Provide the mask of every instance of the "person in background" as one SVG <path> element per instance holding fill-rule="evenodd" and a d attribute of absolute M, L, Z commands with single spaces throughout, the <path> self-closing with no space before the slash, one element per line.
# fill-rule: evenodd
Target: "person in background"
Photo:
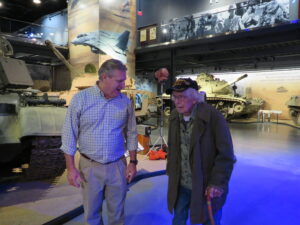
<path fill-rule="evenodd" d="M 222 210 L 228 191 L 228 185 L 235 161 L 232 141 L 230 131 L 224 118 L 220 112 L 205 102 L 203 93 L 198 92 L 199 87 L 197 83 L 189 78 L 183 78 L 176 81 L 172 87 L 166 91 L 171 96 L 176 108 L 172 111 L 169 121 L 168 146 L 167 166 L 168 184 L 168 207 L 169 211 L 174 213 L 172 225 L 185 225 L 190 211 L 190 220 L 192 224 L 198 224 L 211 225 L 209 217 L 207 202 L 208 197 L 212 199 L 213 217 L 216 225 L 220 225 Z"/>
<path fill-rule="evenodd" d="M 62 144 L 61 149 L 65 154 L 67 170 L 67 178 L 71 186 L 82 187 L 84 214 L 87 224 L 94 225 L 98 225 L 103 224 L 101 212 L 104 198 L 106 199 L 109 225 L 124 225 L 124 206 L 127 188 L 127 181 L 131 182 L 136 173 L 136 167 L 137 161 L 136 157 L 137 141 L 137 135 L 136 120 L 131 101 L 120 91 L 125 87 L 126 73 L 127 68 L 119 60 L 111 59 L 104 62 L 98 71 L 99 79 L 95 85 L 79 92 L 73 97 L 69 106 L 63 127 L 62 134 Z M 76 168 L 74 158 L 77 148 L 77 143 L 80 154 L 79 169 Z M 129 150 L 130 163 L 126 166 L 126 160 L 124 157 L 125 148 Z"/>
<path fill-rule="evenodd" d="M 229 12 L 229 17 L 224 20 L 224 25 L 223 32 L 232 32 L 239 31 L 245 29 L 244 24 L 242 22 L 241 16 L 237 15 L 236 14 L 236 5 L 234 4 L 232 5 L 230 5 L 228 10 Z"/>

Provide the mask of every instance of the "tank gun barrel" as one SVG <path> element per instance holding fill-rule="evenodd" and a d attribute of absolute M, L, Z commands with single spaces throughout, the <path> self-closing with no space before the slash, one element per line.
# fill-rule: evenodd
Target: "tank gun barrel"
<path fill-rule="evenodd" d="M 71 65 L 68 61 L 58 50 L 53 44 L 50 40 L 46 40 L 45 43 L 46 46 L 50 48 L 53 52 L 65 65 L 69 70 L 71 73 L 71 75 L 76 76 L 82 76 L 82 72 L 81 74 L 77 69 L 75 69 L 73 65 Z"/>
<path fill-rule="evenodd" d="M 222 89 L 227 87 L 245 78 L 249 76 L 246 74 L 245 74 L 241 76 L 236 79 L 221 86 L 215 89 L 216 92 L 223 90 Z"/>

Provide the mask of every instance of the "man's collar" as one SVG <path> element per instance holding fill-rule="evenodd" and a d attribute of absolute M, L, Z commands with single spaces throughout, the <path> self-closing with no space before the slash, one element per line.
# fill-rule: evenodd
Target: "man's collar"
<path fill-rule="evenodd" d="M 209 122 L 210 118 L 210 111 L 207 103 L 197 103 L 193 108 L 192 115 L 194 112 L 193 119 L 198 120 L 202 120 L 206 122 Z M 170 118 L 170 120 L 179 119 L 180 119 L 180 114 L 175 110 L 171 113 Z"/>
<path fill-rule="evenodd" d="M 106 99 L 104 93 L 101 89 L 98 83 L 98 80 L 94 86 L 94 89 L 97 94 L 98 95 L 99 95 L 104 98 Z M 123 97 L 121 92 L 119 95 L 113 98 L 107 99 L 108 100 L 118 98 L 122 98 Z"/>

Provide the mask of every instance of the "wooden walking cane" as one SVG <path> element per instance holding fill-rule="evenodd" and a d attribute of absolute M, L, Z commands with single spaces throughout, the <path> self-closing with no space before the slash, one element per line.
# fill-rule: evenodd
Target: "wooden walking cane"
<path fill-rule="evenodd" d="M 213 212 L 212 207 L 211 198 L 209 194 L 207 194 L 207 204 L 209 216 L 210 221 L 211 225 L 215 225 L 214 219 L 213 216 Z"/>

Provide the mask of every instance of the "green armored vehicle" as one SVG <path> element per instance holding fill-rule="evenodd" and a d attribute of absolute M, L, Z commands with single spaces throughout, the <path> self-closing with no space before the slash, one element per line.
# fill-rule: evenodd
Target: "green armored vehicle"
<path fill-rule="evenodd" d="M 42 94 L 38 91 L 30 88 L 33 84 L 31 77 L 24 61 L 7 57 L 13 53 L 11 46 L 5 38 L 0 37 L 0 41 L 2 53 L 0 57 L 0 164 L 1 168 L 13 166 L 18 166 L 23 165 L 27 178 L 32 179 L 39 179 L 55 177 L 62 174 L 65 169 L 65 162 L 64 157 L 59 148 L 61 144 L 61 130 L 66 112 L 65 101 L 56 97 L 49 97 L 46 93 Z"/>
<path fill-rule="evenodd" d="M 289 110 L 290 115 L 293 121 L 296 125 L 300 125 L 300 95 L 296 96 L 292 96 L 287 103 Z"/>
<path fill-rule="evenodd" d="M 240 117 L 248 115 L 258 111 L 263 104 L 263 99 L 240 97 L 235 92 L 236 88 L 235 83 L 247 77 L 247 74 L 242 75 L 235 80 L 231 82 L 227 82 L 223 80 L 220 80 L 209 74 L 202 73 L 198 75 L 196 80 L 199 86 L 201 87 L 200 90 L 206 93 L 206 101 L 212 105 L 216 108 L 223 114 L 226 119 L 231 119 Z"/>

